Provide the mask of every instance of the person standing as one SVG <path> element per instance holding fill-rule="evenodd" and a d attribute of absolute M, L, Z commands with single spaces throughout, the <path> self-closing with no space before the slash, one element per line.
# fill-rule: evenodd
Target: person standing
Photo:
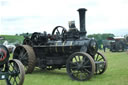
<path fill-rule="evenodd" d="M 104 52 L 106 52 L 106 46 L 104 44 L 103 47 Z"/>

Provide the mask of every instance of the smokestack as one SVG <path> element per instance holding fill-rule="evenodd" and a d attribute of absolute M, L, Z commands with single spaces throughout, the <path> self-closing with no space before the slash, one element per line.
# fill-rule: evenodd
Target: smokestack
<path fill-rule="evenodd" d="M 88 10 L 84 8 L 81 8 L 77 10 L 79 12 L 80 24 L 80 32 L 82 33 L 80 33 L 82 37 L 85 37 L 87 32 L 85 26 L 85 12 Z"/>

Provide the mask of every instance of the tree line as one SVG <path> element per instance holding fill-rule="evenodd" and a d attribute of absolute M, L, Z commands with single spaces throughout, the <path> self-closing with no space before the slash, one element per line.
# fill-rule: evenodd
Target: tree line
<path fill-rule="evenodd" d="M 92 38 L 96 39 L 96 40 L 98 44 L 98 45 L 100 49 L 102 44 L 103 46 L 103 42 L 102 41 L 107 39 L 109 37 L 114 37 L 116 35 L 109 33 L 106 33 L 102 34 L 94 34 L 88 35 L 87 34 L 88 38 Z"/>
<path fill-rule="evenodd" d="M 92 38 L 96 39 L 96 40 L 98 43 L 99 49 L 100 47 L 103 43 L 102 41 L 107 39 L 109 37 L 113 37 L 116 35 L 109 33 L 106 33 L 102 34 L 93 34 L 87 35 L 88 38 Z M 22 37 L 29 35 L 30 36 L 33 34 L 31 33 L 21 33 L 23 34 L 10 35 L 4 35 L 1 37 L 5 37 L 5 40 L 9 40 L 9 42 L 13 42 L 17 41 L 18 42 L 22 42 L 24 38 Z"/>

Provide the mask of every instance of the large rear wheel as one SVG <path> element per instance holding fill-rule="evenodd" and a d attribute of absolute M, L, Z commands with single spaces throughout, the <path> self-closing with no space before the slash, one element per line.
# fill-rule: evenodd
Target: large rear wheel
<path fill-rule="evenodd" d="M 14 52 L 13 57 L 15 59 L 16 59 L 20 60 L 23 64 L 25 68 L 25 72 L 28 73 L 32 73 L 35 67 L 36 59 L 36 57 L 34 51 L 32 47 L 28 45 L 23 45 L 16 47 L 16 48 Z"/>

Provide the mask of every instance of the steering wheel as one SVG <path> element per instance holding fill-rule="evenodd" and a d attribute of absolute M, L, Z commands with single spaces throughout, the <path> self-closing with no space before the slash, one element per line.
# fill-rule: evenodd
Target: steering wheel
<path fill-rule="evenodd" d="M 60 39 L 61 38 L 62 38 L 67 31 L 63 26 L 57 26 L 53 29 L 52 34 L 52 36 L 56 35 L 56 38 Z M 60 30 L 60 28 L 61 28 L 61 29 Z"/>

